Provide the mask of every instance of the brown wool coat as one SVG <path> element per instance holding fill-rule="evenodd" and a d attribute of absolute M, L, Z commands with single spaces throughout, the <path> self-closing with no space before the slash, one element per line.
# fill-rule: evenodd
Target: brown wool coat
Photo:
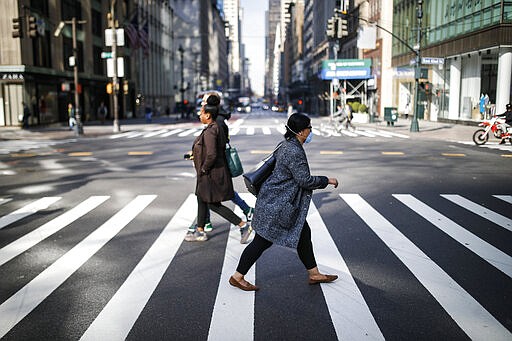
<path fill-rule="evenodd" d="M 232 180 L 227 163 L 225 151 L 226 142 L 226 138 L 215 121 L 207 126 L 195 140 L 192 149 L 194 157 L 194 164 L 197 176 L 196 189 L 195 194 L 205 202 L 210 203 L 215 203 L 230 200 L 234 197 L 234 192 Z"/>

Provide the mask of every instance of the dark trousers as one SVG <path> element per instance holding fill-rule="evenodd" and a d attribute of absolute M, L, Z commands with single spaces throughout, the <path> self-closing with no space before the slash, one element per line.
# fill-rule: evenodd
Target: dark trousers
<path fill-rule="evenodd" d="M 198 195 L 197 197 L 198 208 L 197 223 L 199 227 L 204 227 L 206 222 L 206 218 L 208 210 L 209 209 L 213 211 L 221 216 L 232 224 L 237 225 L 243 220 L 226 206 L 222 205 L 222 203 L 207 203 L 202 200 Z"/>
<path fill-rule="evenodd" d="M 243 275 L 246 275 L 249 270 L 266 249 L 268 249 L 273 243 L 265 239 L 256 233 L 256 234 L 253 240 L 244 250 L 242 254 L 236 270 Z M 307 222 L 305 222 L 298 242 L 297 251 L 299 258 L 307 270 L 314 269 L 317 265 L 314 255 L 311 239 L 311 231 Z"/>

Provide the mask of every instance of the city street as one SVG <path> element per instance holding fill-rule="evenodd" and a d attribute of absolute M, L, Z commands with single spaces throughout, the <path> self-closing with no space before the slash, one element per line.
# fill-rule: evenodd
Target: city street
<path fill-rule="evenodd" d="M 201 129 L 200 122 L 171 122 L 123 126 L 123 133 L 111 134 L 111 127 L 84 127 L 85 137 L 76 138 L 63 128 L 46 139 L 44 131 L 33 132 L 17 131 L 23 139 L 0 140 L 0 337 L 4 340 L 118 340 L 368 340 L 512 340 L 512 183 L 510 176 L 512 145 L 499 146 L 496 139 L 483 148 L 470 143 L 473 127 L 458 127 L 459 131 L 425 126 L 421 133 L 409 133 L 407 121 L 399 121 L 395 128 L 382 123 L 356 125 L 355 131 L 334 132 L 327 118 L 313 117 L 313 141 L 305 147 L 312 174 L 339 178 L 340 187 L 315 191 L 308 216 L 319 270 L 341 276 L 335 283 L 311 286 L 295 250 L 274 246 L 265 252 L 246 278 L 261 287 L 257 293 L 239 291 L 226 282 L 235 269 L 242 249 L 239 230 L 212 212 L 213 229 L 206 243 L 187 243 L 182 240 L 196 217 L 195 174 L 192 162 L 183 159 Z M 287 114 L 256 110 L 249 114 L 234 114 L 230 121 L 231 145 L 237 148 L 246 171 L 252 168 L 281 141 Z M 256 198 L 247 192 L 241 176 L 232 181 L 246 201 L 253 206 Z"/>

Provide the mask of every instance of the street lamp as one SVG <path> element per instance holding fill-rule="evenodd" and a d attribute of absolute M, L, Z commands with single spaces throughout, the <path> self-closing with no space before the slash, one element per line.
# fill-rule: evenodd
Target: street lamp
<path fill-rule="evenodd" d="M 411 121 L 410 132 L 418 132 L 419 130 L 418 118 L 419 108 L 419 80 L 421 77 L 421 33 L 422 15 L 423 17 L 422 8 L 422 0 L 417 0 L 417 18 L 418 22 L 417 29 L 417 43 L 414 47 L 416 52 L 415 65 L 415 105 L 414 110 L 413 117 Z"/>
<path fill-rule="evenodd" d="M 58 26 L 54 33 L 54 37 L 59 37 L 63 28 L 66 24 L 70 24 L 72 27 L 72 40 L 73 54 L 74 64 L 73 68 L 74 72 L 75 102 L 75 110 L 76 128 L 75 132 L 77 136 L 83 135 L 83 128 L 81 120 L 81 116 L 79 102 L 79 95 L 78 90 L 79 86 L 78 79 L 78 63 L 77 52 L 76 29 L 76 24 L 84 24 L 88 22 L 84 20 L 77 20 L 74 16 L 71 20 L 65 21 L 61 21 Z"/>
<path fill-rule="evenodd" d="M 181 44 L 180 43 L 178 50 L 178 51 L 180 54 L 181 79 L 180 83 L 180 87 L 179 91 L 181 92 L 181 101 L 183 107 L 184 105 L 184 94 L 185 90 L 184 85 L 184 63 L 183 58 L 184 50 Z"/>

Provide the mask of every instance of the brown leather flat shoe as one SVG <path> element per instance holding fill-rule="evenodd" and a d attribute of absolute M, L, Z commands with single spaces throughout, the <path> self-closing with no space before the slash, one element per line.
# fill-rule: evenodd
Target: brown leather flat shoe
<path fill-rule="evenodd" d="M 229 284 L 240 289 L 244 291 L 255 291 L 259 290 L 259 287 L 247 282 L 247 284 L 243 284 L 239 282 L 232 276 L 229 279 Z"/>
<path fill-rule="evenodd" d="M 332 282 L 338 278 L 338 276 L 336 275 L 324 275 L 325 277 L 321 279 L 315 279 L 309 278 L 309 284 L 312 285 L 322 283 L 327 283 Z"/>

